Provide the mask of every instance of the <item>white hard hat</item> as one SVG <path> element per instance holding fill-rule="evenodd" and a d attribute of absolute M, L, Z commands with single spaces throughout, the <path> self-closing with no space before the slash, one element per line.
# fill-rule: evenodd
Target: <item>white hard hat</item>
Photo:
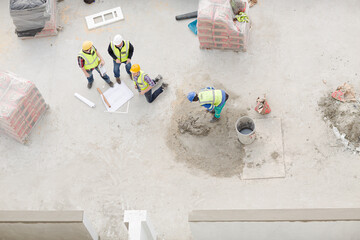
<path fill-rule="evenodd" d="M 115 36 L 113 42 L 115 45 L 120 45 L 123 40 L 122 36 L 118 34 L 118 35 Z"/>

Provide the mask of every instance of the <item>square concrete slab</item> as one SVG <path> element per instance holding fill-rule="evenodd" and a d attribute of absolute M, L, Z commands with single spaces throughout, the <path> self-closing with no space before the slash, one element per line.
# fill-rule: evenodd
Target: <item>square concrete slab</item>
<path fill-rule="evenodd" d="M 285 177 L 285 172 L 283 154 L 283 144 L 281 122 L 281 118 L 269 118 L 267 119 L 254 119 L 255 125 L 256 136 L 256 140 L 251 144 L 245 146 L 245 152 L 244 165 L 243 172 L 241 176 L 242 179 L 250 179 L 273 178 L 280 178 Z"/>

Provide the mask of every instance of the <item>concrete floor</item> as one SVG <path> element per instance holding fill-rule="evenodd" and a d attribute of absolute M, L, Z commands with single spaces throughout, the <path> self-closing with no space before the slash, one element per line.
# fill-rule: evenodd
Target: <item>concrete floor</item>
<path fill-rule="evenodd" d="M 51 109 L 33 132 L 28 145 L 24 146 L 5 136 L 0 136 L 0 210 L 61 210 L 84 209 L 103 240 L 126 239 L 126 230 L 122 223 L 123 209 L 147 209 L 161 239 L 192 239 L 187 220 L 188 212 L 194 209 L 231 209 L 360 207 L 360 157 L 342 149 L 323 121 L 317 105 L 319 98 L 346 81 L 350 81 L 359 94 L 360 58 L 360 20 L 359 16 L 360 2 L 352 0 L 334 4 L 324 0 L 307 2 L 278 0 L 261 1 L 249 10 L 253 24 L 248 51 L 244 53 L 200 50 L 198 40 L 187 28 L 188 21 L 176 22 L 174 15 L 197 10 L 197 1 L 131 1 L 101 0 L 90 6 L 85 6 L 82 1 L 65 0 L 58 4 L 60 23 L 64 28 L 57 37 L 22 41 L 16 37 L 6 1 L 0 1 L 0 69 L 11 71 L 36 83 Z M 173 112 L 171 103 L 176 100 L 176 90 L 189 91 L 193 76 L 207 76 L 197 82 L 204 86 L 220 83 L 241 97 L 234 105 L 253 108 L 257 97 L 266 92 L 272 111 L 270 117 L 282 118 L 286 178 L 242 181 L 239 177 L 223 178 L 212 177 L 203 172 L 194 170 L 175 160 L 174 154 L 166 145 L 166 135 Z M 135 45 L 133 63 L 137 63 L 154 78 L 159 72 L 170 85 L 170 89 L 150 105 L 134 91 L 135 97 L 131 100 L 128 114 L 107 114 L 95 88 L 87 90 L 85 79 L 76 62 L 76 56 L 84 40 L 92 40 L 105 59 L 109 71 L 112 67 L 111 58 L 106 52 L 109 41 L 118 32 Z M 87 31 L 84 16 L 118 6 L 120 2 L 126 20 L 91 31 Z M 97 103 L 96 109 L 89 108 L 72 96 L 77 92 Z M 96 74 L 94 87 L 103 87 L 104 81 Z M 123 80 L 131 87 L 130 81 L 125 74 Z"/>

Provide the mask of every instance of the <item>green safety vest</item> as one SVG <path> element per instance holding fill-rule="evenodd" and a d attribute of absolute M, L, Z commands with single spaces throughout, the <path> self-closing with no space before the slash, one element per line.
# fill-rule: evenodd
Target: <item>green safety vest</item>
<path fill-rule="evenodd" d="M 88 70 L 94 68 L 98 66 L 100 60 L 97 55 L 94 47 L 93 46 L 90 53 L 85 53 L 85 52 L 81 50 L 78 55 L 79 56 L 84 59 L 85 62 L 84 65 L 85 70 Z"/>
<path fill-rule="evenodd" d="M 217 106 L 221 103 L 222 99 L 222 94 L 221 90 L 203 90 L 199 92 L 198 96 L 200 104 L 201 105 L 210 104 L 216 106 Z"/>
<path fill-rule="evenodd" d="M 128 58 L 129 54 L 129 45 L 130 47 L 129 41 L 124 41 L 124 47 L 123 45 L 120 52 L 119 48 L 116 47 L 112 41 L 111 42 L 111 48 L 116 57 L 121 61 L 119 62 L 126 62 Z"/>
<path fill-rule="evenodd" d="M 148 88 L 149 84 L 145 81 L 144 77 L 148 75 L 147 74 L 140 70 L 140 74 L 137 78 L 136 83 L 134 80 L 134 84 L 138 86 L 138 89 L 139 87 L 141 91 L 146 90 Z"/>

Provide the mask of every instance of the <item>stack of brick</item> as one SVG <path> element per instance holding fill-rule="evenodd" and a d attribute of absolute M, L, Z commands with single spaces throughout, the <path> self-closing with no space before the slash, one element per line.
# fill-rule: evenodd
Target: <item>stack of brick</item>
<path fill-rule="evenodd" d="M 36 37 L 44 37 L 57 35 L 58 32 L 57 27 L 57 21 L 56 0 L 33 0 L 29 1 L 17 0 L 10 0 L 10 14 L 16 27 L 16 32 L 19 38 L 24 39 Z"/>
<path fill-rule="evenodd" d="M 198 36 L 200 44 L 200 48 L 205 49 L 209 49 L 213 48 L 218 49 L 228 49 L 236 51 L 246 51 L 249 37 L 250 22 L 241 22 L 234 20 L 238 10 L 233 9 L 233 7 L 240 9 L 248 15 L 248 4 L 247 0 L 200 0 L 198 11 Z M 242 8 L 238 6 L 242 4 Z"/>
<path fill-rule="evenodd" d="M 13 138 L 22 143 L 26 143 L 29 135 L 36 123 L 41 119 L 47 108 L 47 106 L 42 96 L 36 86 L 31 82 L 21 78 L 10 72 L 0 72 L 0 133 L 5 134 Z"/>
<path fill-rule="evenodd" d="M 57 15 L 56 4 L 56 0 L 49 0 L 50 8 L 49 13 L 50 11 L 50 20 L 46 22 L 44 27 L 43 30 L 35 35 L 36 38 L 41 37 L 43 37 L 54 36 L 58 34 L 58 30 L 57 19 L 58 21 Z M 30 38 L 32 37 L 23 37 L 20 39 L 25 39 Z"/>

